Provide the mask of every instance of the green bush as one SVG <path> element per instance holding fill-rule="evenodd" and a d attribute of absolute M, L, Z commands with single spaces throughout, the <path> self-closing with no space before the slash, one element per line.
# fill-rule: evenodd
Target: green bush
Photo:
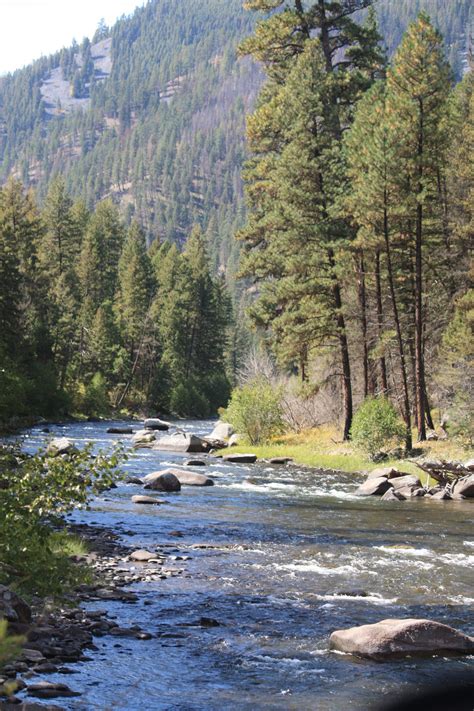
<path fill-rule="evenodd" d="M 383 449 L 395 443 L 400 443 L 405 437 L 405 427 L 398 414 L 391 402 L 384 397 L 367 398 L 358 410 L 354 417 L 351 430 L 352 439 L 356 447 L 362 450 L 372 458 Z"/>
<path fill-rule="evenodd" d="M 281 400 L 282 395 L 281 388 L 275 386 L 261 378 L 234 390 L 228 407 L 223 416 L 225 420 L 232 424 L 236 431 L 247 438 L 252 445 L 257 445 L 267 442 L 274 436 L 283 432 L 284 428 Z"/>
<path fill-rule="evenodd" d="M 97 416 L 107 414 L 110 409 L 110 403 L 107 388 L 107 383 L 105 377 L 100 373 L 95 373 L 88 383 L 81 383 L 77 385 L 73 400 L 73 405 L 75 410 L 84 414 Z"/>

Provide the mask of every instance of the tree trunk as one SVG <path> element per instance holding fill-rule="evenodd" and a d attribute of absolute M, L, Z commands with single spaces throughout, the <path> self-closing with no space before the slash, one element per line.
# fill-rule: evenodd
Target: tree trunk
<path fill-rule="evenodd" d="M 360 311 L 362 337 L 363 357 L 363 371 L 364 393 L 364 398 L 367 398 L 369 391 L 369 352 L 367 338 L 367 302 L 365 276 L 365 263 L 363 250 L 360 250 L 357 266 L 358 274 L 358 295 Z"/>
<path fill-rule="evenodd" d="M 344 400 L 344 428 L 343 437 L 344 441 L 349 441 L 353 414 L 352 383 L 348 343 L 344 316 L 342 310 L 342 306 L 341 289 L 338 281 L 334 273 L 335 263 L 335 257 L 331 248 L 328 252 L 328 258 L 333 274 L 333 295 L 335 307 L 336 321 L 338 333 L 342 372 L 343 402 Z"/>
<path fill-rule="evenodd" d="M 377 314 L 377 329 L 379 340 L 381 340 L 383 333 L 383 311 L 382 296 L 381 281 L 380 258 L 380 250 L 377 248 L 375 258 L 375 276 L 376 292 Z M 386 360 L 384 355 L 381 355 L 379 362 L 380 368 L 381 388 L 384 395 L 388 394 L 388 386 Z"/>
<path fill-rule="evenodd" d="M 412 447 L 411 419 L 407 372 L 404 347 L 395 290 L 389 233 L 388 224 L 388 215 L 386 207 L 384 210 L 384 232 L 385 246 L 387 261 L 387 268 L 389 287 L 394 317 L 400 361 L 403 389 L 403 416 L 406 428 L 405 439 L 406 450 L 410 451 Z M 387 194 L 384 199 L 387 200 Z"/>
<path fill-rule="evenodd" d="M 422 249 L 423 227 L 423 206 L 420 200 L 423 188 L 424 112 L 422 99 L 420 102 L 419 126 L 418 143 L 418 198 L 416 217 L 415 246 L 415 396 L 417 415 L 418 441 L 426 441 L 425 408 L 425 384 L 423 342 L 423 323 L 422 300 L 423 287 L 422 274 Z"/>

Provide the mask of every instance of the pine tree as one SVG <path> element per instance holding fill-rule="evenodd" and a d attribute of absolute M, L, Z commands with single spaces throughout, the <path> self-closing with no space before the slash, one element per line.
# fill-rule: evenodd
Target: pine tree
<path fill-rule="evenodd" d="M 425 14 L 420 14 L 418 20 L 410 26 L 397 52 L 388 76 L 387 111 L 396 142 L 399 161 L 399 202 L 409 247 L 414 253 L 413 275 L 415 382 L 415 400 L 418 434 L 419 441 L 426 439 L 426 387 L 424 330 L 425 326 L 425 275 L 424 258 L 433 243 L 433 233 L 442 232 L 442 217 L 439 213 L 439 180 L 446 168 L 446 152 L 447 140 L 445 122 L 450 81 L 450 71 L 445 59 L 442 38 Z"/>

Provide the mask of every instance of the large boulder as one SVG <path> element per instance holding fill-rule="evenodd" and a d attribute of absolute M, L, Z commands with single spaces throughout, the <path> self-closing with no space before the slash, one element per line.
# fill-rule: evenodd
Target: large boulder
<path fill-rule="evenodd" d="M 58 456 L 77 453 L 77 449 L 74 444 L 71 440 L 65 437 L 59 437 L 51 440 L 48 445 L 46 451 L 48 455 L 53 456 Z"/>
<path fill-rule="evenodd" d="M 447 625 L 426 619 L 386 619 L 375 624 L 371 624 L 333 632 L 330 638 L 330 649 L 372 659 L 385 659 L 410 655 L 430 655 L 449 652 L 468 653 L 474 653 L 474 639 Z"/>
<path fill-rule="evenodd" d="M 375 469 L 368 474 L 367 480 L 379 478 L 383 477 L 389 480 L 403 476 L 405 475 L 397 469 L 392 467 L 380 467 Z"/>
<path fill-rule="evenodd" d="M 4 585 L 0 585 L 0 619 L 5 619 L 10 622 L 15 623 L 30 624 L 32 617 L 31 610 L 28 604 L 19 596 Z"/>
<path fill-rule="evenodd" d="M 182 432 L 178 432 L 168 436 L 163 436 L 158 439 L 154 445 L 154 449 L 165 451 L 188 452 L 207 452 L 209 449 L 209 444 L 202 439 L 194 435 Z"/>
<path fill-rule="evenodd" d="M 168 492 L 176 492 L 180 491 L 181 487 L 180 481 L 173 472 L 173 470 L 163 470 L 165 471 L 155 472 L 144 477 L 145 489 L 149 489 Z"/>
<path fill-rule="evenodd" d="M 405 487 L 414 487 L 421 488 L 422 486 L 420 479 L 414 475 L 404 475 L 391 480 L 391 483 L 396 490 L 401 489 Z"/>
<path fill-rule="evenodd" d="M 164 421 L 158 418 L 147 418 L 144 422 L 145 429 L 161 431 L 168 431 L 170 427 L 170 423 Z"/>
<path fill-rule="evenodd" d="M 220 420 L 215 426 L 212 432 L 209 436 L 209 439 L 221 440 L 226 441 L 231 437 L 234 432 L 233 426 Z"/>
<path fill-rule="evenodd" d="M 453 495 L 461 495 L 467 498 L 474 498 L 474 474 L 459 480 L 456 482 L 453 488 Z"/>
<path fill-rule="evenodd" d="M 187 471 L 178 469 L 168 469 L 167 472 L 175 475 L 181 485 L 194 486 L 214 486 L 214 481 L 210 478 L 205 475 L 191 471 Z"/>
<path fill-rule="evenodd" d="M 363 484 L 359 486 L 355 493 L 356 496 L 381 496 L 387 492 L 392 487 L 392 483 L 385 477 L 379 477 L 375 478 L 366 480 Z"/>
<path fill-rule="evenodd" d="M 228 454 L 223 457 L 224 461 L 232 463 L 237 463 L 241 464 L 246 463 L 252 463 L 256 462 L 257 458 L 256 454 Z"/>

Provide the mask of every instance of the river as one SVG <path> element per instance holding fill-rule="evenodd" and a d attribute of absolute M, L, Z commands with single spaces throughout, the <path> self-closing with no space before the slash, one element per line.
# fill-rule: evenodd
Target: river
<path fill-rule="evenodd" d="M 233 465 L 212 458 L 204 471 L 215 479 L 215 487 L 183 487 L 180 494 L 164 494 L 167 505 L 151 507 L 133 505 L 130 496 L 143 492 L 140 486 L 122 484 L 94 501 L 89 511 L 74 513 L 72 520 L 109 526 L 134 548 L 173 543 L 179 556 L 190 556 L 189 560 L 170 563 L 185 570 L 182 576 L 132 586 L 140 594 L 137 605 L 102 601 L 88 607 L 106 609 L 124 626 L 137 624 L 155 636 L 148 642 L 110 637 L 97 638 L 91 661 L 77 664 L 69 685 L 81 691 L 82 697 L 58 700 L 63 708 L 74 710 L 107 709 L 133 710 L 166 709 L 185 711 L 284 709 L 328 711 L 365 710 L 401 694 L 473 669 L 474 658 L 408 659 L 380 664 L 328 652 L 328 638 L 332 630 L 375 622 L 388 617 L 429 617 L 474 635 L 473 605 L 474 507 L 470 502 L 440 502 L 418 499 L 408 502 L 382 502 L 376 497 L 360 499 L 352 494 L 363 477 L 346 474 L 330 474 L 296 466 Z M 105 433 L 108 426 L 130 423 L 105 422 L 51 426 L 51 436 L 65 435 L 79 444 L 91 441 L 98 448 L 109 447 L 118 437 Z M 142 449 L 132 453 L 125 467 L 127 473 L 141 476 L 170 464 L 183 464 L 186 455 Z M 26 449 L 34 452 L 48 437 L 38 428 L 30 431 L 23 442 Z M 203 435 L 211 431 L 214 423 L 192 421 L 178 424 L 188 431 Z M 220 626 L 206 628 L 198 624 L 201 617 L 214 618 Z M 51 674 L 44 679 L 63 682 L 64 676 Z M 179 539 L 170 534 L 178 530 L 184 535 Z"/>

